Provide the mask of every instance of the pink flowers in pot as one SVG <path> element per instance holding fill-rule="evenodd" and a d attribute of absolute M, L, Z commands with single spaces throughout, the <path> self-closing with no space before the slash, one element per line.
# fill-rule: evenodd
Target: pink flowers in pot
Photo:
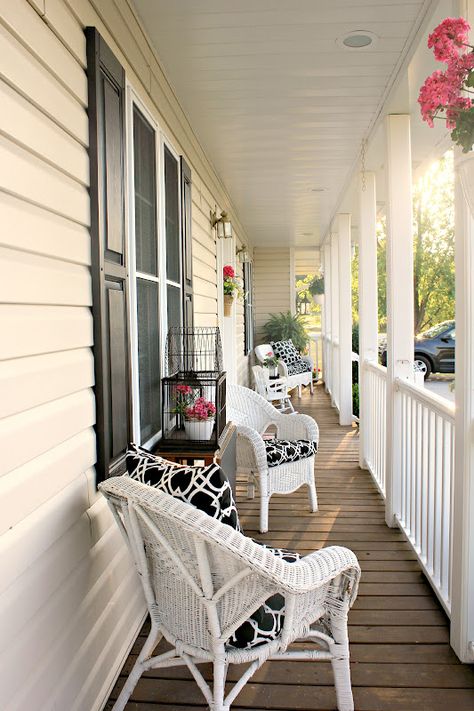
<path fill-rule="evenodd" d="M 233 297 L 234 295 L 241 296 L 243 295 L 242 289 L 239 281 L 235 274 L 235 269 L 230 265 L 225 265 L 223 268 L 223 287 L 224 295 Z"/>
<path fill-rule="evenodd" d="M 447 67 L 445 71 L 437 70 L 427 78 L 420 90 L 418 99 L 423 120 L 432 128 L 436 117 L 445 119 L 447 128 L 452 130 L 451 136 L 454 142 L 461 146 L 464 152 L 471 150 L 474 140 L 474 110 L 473 101 L 466 95 L 474 85 L 474 48 L 467 42 L 470 25 L 463 17 L 458 18 L 445 18 L 428 37 L 428 47 L 433 49 L 435 57 L 438 61 L 446 63 Z"/>
<path fill-rule="evenodd" d="M 186 420 L 204 421 L 215 417 L 216 411 L 214 404 L 203 397 L 198 397 L 192 406 L 187 407 L 184 413 Z"/>

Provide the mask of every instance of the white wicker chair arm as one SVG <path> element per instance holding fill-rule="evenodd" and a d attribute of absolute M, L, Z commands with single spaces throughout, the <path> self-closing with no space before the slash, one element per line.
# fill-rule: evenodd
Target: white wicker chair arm
<path fill-rule="evenodd" d="M 312 553 L 293 563 L 287 562 L 243 534 L 209 516 L 190 505 L 154 488 L 125 476 L 117 476 L 99 484 L 99 489 L 111 501 L 122 502 L 145 507 L 150 511 L 177 521 L 185 529 L 217 545 L 224 551 L 238 557 L 244 564 L 275 585 L 275 592 L 294 594 L 304 594 L 320 587 L 342 575 L 346 582 L 346 588 L 351 600 L 355 598 L 360 574 L 360 569 L 356 556 L 347 548 L 336 546 L 329 547 Z"/>
<path fill-rule="evenodd" d="M 302 439 L 319 442 L 319 429 L 317 424 L 311 416 L 303 414 L 294 414 L 290 415 L 279 413 L 279 416 L 273 419 L 277 428 L 277 437 L 280 439 L 287 439 L 289 440 Z"/>
<path fill-rule="evenodd" d="M 261 435 L 254 429 L 243 425 L 237 426 L 237 463 L 239 467 L 250 469 L 256 472 L 267 469 L 267 456 L 264 441 Z"/>

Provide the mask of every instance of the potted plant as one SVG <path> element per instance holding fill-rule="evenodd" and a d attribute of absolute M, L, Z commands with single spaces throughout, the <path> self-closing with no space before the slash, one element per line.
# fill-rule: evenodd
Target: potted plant
<path fill-rule="evenodd" d="M 446 64 L 445 71 L 437 70 L 426 79 L 420 90 L 418 99 L 423 120 L 433 127 L 435 118 L 445 120 L 447 128 L 451 130 L 451 137 L 454 143 L 460 146 L 467 157 L 459 159 L 457 166 L 464 194 L 473 215 L 474 215 L 474 163 L 472 149 L 474 142 L 474 105 L 472 97 L 474 84 L 474 47 L 468 43 L 469 24 L 463 17 L 457 18 L 445 18 L 428 37 L 428 47 L 433 49 L 435 59 Z"/>
<path fill-rule="evenodd" d="M 269 372 L 269 378 L 274 379 L 278 378 L 278 364 L 279 360 L 277 356 L 275 356 L 270 350 L 263 361 L 263 366 L 267 368 Z"/>
<path fill-rule="evenodd" d="M 314 303 L 318 304 L 322 304 L 324 299 L 324 277 L 321 273 L 314 276 L 310 284 L 309 285 L 308 289 L 313 298 Z"/>
<path fill-rule="evenodd" d="M 188 385 L 177 385 L 175 389 L 175 396 L 174 394 L 175 405 L 173 409 L 174 414 L 178 415 L 179 428 L 182 429 L 186 410 L 193 402 L 193 388 Z"/>
<path fill-rule="evenodd" d="M 301 315 L 292 313 L 289 311 L 285 313 L 272 314 L 269 320 L 264 324 L 263 328 L 265 336 L 269 341 L 278 341 L 291 339 L 296 349 L 302 354 L 308 346 L 309 339 L 305 329 Z"/>
<path fill-rule="evenodd" d="M 215 405 L 203 397 L 198 397 L 193 404 L 188 406 L 184 412 L 184 425 L 187 438 L 193 440 L 210 440 L 214 426 L 216 411 Z"/>
<path fill-rule="evenodd" d="M 241 297 L 243 294 L 241 286 L 233 268 L 230 264 L 223 267 L 223 280 L 224 302 L 224 316 L 231 316 L 232 305 L 235 297 Z"/>

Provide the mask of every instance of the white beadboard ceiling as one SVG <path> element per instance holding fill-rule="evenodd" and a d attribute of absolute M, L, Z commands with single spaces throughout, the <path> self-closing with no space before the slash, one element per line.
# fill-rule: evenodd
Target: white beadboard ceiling
<path fill-rule="evenodd" d="M 427 13 L 435 3 L 422 0 L 190 0 L 132 0 L 155 48 L 168 78 L 198 138 L 223 181 L 253 245 L 318 245 L 324 236 L 359 153 L 361 142 L 375 121 L 413 39 Z M 373 46 L 358 50 L 343 49 L 338 42 L 350 31 L 367 30 L 379 38 Z"/>

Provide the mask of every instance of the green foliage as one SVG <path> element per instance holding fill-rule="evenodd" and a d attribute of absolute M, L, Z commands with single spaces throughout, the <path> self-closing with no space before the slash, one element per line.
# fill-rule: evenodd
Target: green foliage
<path fill-rule="evenodd" d="M 324 277 L 321 273 L 313 277 L 308 287 L 308 291 L 312 296 L 324 294 Z"/>
<path fill-rule="evenodd" d="M 352 388 L 352 414 L 358 417 L 359 415 L 359 384 L 357 383 L 353 383 Z"/>
<path fill-rule="evenodd" d="M 263 328 L 266 338 L 270 341 L 286 340 L 291 339 L 296 348 L 300 353 L 304 351 L 308 345 L 309 339 L 304 326 L 302 318 L 299 314 L 294 315 L 289 311 L 285 313 L 272 314 L 269 320 L 264 324 Z"/>
<path fill-rule="evenodd" d="M 413 228 L 414 300 L 415 304 L 414 315 L 415 334 L 420 332 L 442 321 L 454 319 L 455 295 L 454 250 L 454 188 L 453 155 L 450 150 L 441 160 L 435 162 L 413 188 Z M 379 318 L 379 332 L 386 332 L 387 295 L 386 290 L 386 221 L 383 217 L 377 225 L 378 314 Z"/>
<path fill-rule="evenodd" d="M 474 142 L 474 108 L 470 108 L 469 110 L 461 111 L 458 114 L 456 118 L 456 127 L 452 130 L 451 135 L 453 142 L 461 146 L 463 153 L 467 153 L 472 150 Z M 473 86 L 474 78 L 474 71 L 466 82 L 468 86 Z"/>

